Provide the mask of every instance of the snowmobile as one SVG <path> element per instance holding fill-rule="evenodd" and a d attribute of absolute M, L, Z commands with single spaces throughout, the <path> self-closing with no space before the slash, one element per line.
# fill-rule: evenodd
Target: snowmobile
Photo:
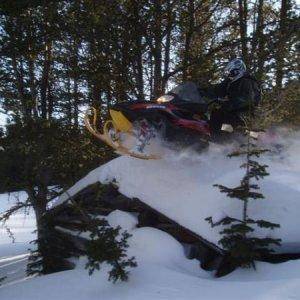
<path fill-rule="evenodd" d="M 85 124 L 88 130 L 95 136 L 114 149 L 121 155 L 127 155 L 142 159 L 159 159 L 161 155 L 155 154 L 149 154 L 145 151 L 145 147 L 150 144 L 150 140 L 158 136 L 164 141 L 176 148 L 181 147 L 192 147 L 197 151 L 201 151 L 207 147 L 213 136 L 209 123 L 209 119 L 208 110 L 209 106 L 218 100 L 214 100 L 208 103 L 201 95 L 201 93 L 195 83 L 187 82 L 176 87 L 167 94 L 159 98 L 155 101 L 135 101 L 119 103 L 111 107 L 109 111 L 111 119 L 104 124 L 103 133 L 100 133 L 97 129 L 97 121 L 96 110 L 93 108 L 93 121 L 91 124 L 88 112 L 85 117 Z M 134 137 L 136 141 L 134 146 L 128 147 L 123 142 L 122 135 L 126 134 Z"/>

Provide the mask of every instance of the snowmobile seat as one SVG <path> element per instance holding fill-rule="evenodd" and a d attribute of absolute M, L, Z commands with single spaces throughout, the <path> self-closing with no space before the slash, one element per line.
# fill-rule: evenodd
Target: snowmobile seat
<path fill-rule="evenodd" d="M 208 109 L 208 105 L 206 103 L 202 103 L 188 102 L 183 101 L 181 102 L 176 102 L 176 107 L 180 108 L 180 109 L 189 111 L 196 114 L 197 113 L 206 113 Z"/>

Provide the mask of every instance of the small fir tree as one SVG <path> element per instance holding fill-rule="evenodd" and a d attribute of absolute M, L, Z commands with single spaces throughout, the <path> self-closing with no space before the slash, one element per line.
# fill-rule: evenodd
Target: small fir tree
<path fill-rule="evenodd" d="M 246 160 L 240 167 L 245 169 L 246 171 L 239 185 L 235 187 L 227 187 L 219 184 L 213 185 L 219 188 L 221 192 L 226 194 L 230 198 L 234 198 L 243 202 L 243 209 L 241 219 L 234 218 L 227 216 L 217 222 L 213 222 L 212 216 L 205 219 L 213 226 L 224 226 L 220 233 L 223 237 L 219 240 L 219 244 L 227 251 L 226 261 L 227 269 L 233 270 L 238 267 L 255 268 L 255 261 L 269 255 L 274 251 L 271 247 L 275 245 L 280 246 L 281 239 L 266 238 L 261 238 L 255 237 L 254 231 L 256 226 L 263 228 L 267 228 L 272 229 L 280 227 L 280 225 L 264 220 L 254 220 L 248 216 L 248 206 L 250 200 L 261 200 L 265 198 L 263 194 L 259 191 L 259 186 L 255 182 L 269 175 L 267 171 L 267 165 L 259 163 L 255 158 L 259 158 L 260 155 L 268 151 L 267 149 L 260 149 L 255 142 L 255 138 L 251 137 L 251 132 L 252 126 L 245 126 L 247 138 L 247 143 L 240 145 L 240 150 L 230 153 L 228 157 L 245 156 Z M 224 271 L 217 270 L 217 276 L 224 275 Z"/>
<path fill-rule="evenodd" d="M 123 281 L 127 281 L 129 277 L 129 268 L 137 267 L 137 264 L 134 257 L 127 257 L 128 239 L 132 236 L 126 231 L 122 231 L 120 226 L 115 228 L 111 227 L 105 219 L 98 219 L 90 217 L 80 205 L 79 203 L 72 201 L 73 205 L 82 216 L 86 225 L 86 229 L 90 232 L 90 240 L 87 241 L 86 248 L 88 261 L 85 268 L 88 269 L 89 275 L 93 274 L 95 270 L 100 270 L 101 264 L 105 262 L 112 267 L 109 273 L 109 281 L 117 282 L 118 280 Z"/>
<path fill-rule="evenodd" d="M 129 274 L 129 268 L 136 267 L 137 265 L 134 257 L 128 258 L 126 251 L 128 247 L 128 239 L 131 235 L 126 231 L 121 233 L 121 227 L 113 228 L 109 226 L 105 220 L 101 220 L 102 222 L 101 226 L 97 226 L 98 229 L 92 230 L 90 237 L 92 239 L 88 241 L 87 248 L 87 253 L 88 261 L 86 265 L 86 269 L 88 269 L 90 276 L 95 270 L 99 270 L 102 263 L 105 262 L 112 267 L 109 273 L 109 280 L 112 280 L 114 283 L 119 280 L 122 281 L 127 281 Z"/>

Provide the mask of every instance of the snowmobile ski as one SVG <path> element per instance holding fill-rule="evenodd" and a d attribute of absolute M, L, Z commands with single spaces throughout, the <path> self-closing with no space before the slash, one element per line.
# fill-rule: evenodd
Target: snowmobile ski
<path fill-rule="evenodd" d="M 159 155 L 149 154 L 131 150 L 123 145 L 119 137 L 120 131 L 118 127 L 113 120 L 109 120 L 105 122 L 103 129 L 103 133 L 99 132 L 96 126 L 97 120 L 97 112 L 95 108 L 91 108 L 92 114 L 91 116 L 93 120 L 92 124 L 90 121 L 90 117 L 89 113 L 90 109 L 87 110 L 84 118 L 84 122 L 87 129 L 90 133 L 103 142 L 115 150 L 116 153 L 120 155 L 129 156 L 140 159 L 148 160 L 153 159 L 158 159 L 162 158 Z M 132 135 L 132 132 L 129 124 L 126 124 L 127 134 Z M 111 134 L 110 129 L 113 128 L 115 134 Z"/>

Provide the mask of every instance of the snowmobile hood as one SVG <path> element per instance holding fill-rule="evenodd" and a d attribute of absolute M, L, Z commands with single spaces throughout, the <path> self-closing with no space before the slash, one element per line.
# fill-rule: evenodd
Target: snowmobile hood
<path fill-rule="evenodd" d="M 115 109 L 110 109 L 110 114 L 113 121 L 115 127 L 118 131 L 125 132 L 129 132 L 132 128 L 132 124 L 124 115 L 121 111 L 113 110 Z"/>

